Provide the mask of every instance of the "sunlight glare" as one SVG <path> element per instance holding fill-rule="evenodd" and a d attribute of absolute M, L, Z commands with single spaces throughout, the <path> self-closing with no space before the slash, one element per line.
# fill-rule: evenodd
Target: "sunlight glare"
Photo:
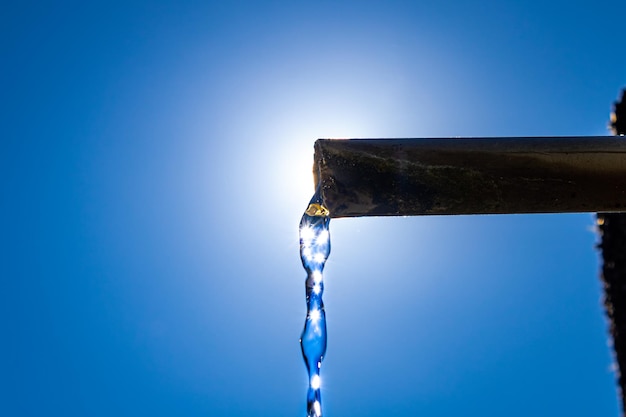
<path fill-rule="evenodd" d="M 315 309 L 310 312 L 310 319 L 312 322 L 316 322 L 320 320 L 321 316 L 320 310 L 316 309 Z"/>
<path fill-rule="evenodd" d="M 309 225 L 305 227 L 303 227 L 300 231 L 300 237 L 305 244 L 310 244 L 313 240 L 315 237 L 315 232 L 313 228 Z"/>
<path fill-rule="evenodd" d="M 316 240 L 316 244 L 322 246 L 320 245 L 324 245 L 328 242 L 329 238 L 329 231 L 325 230 L 321 232 L 320 233 Z"/>
<path fill-rule="evenodd" d="M 321 379 L 319 375 L 314 375 L 312 379 L 311 380 L 311 388 L 315 389 L 316 390 L 320 388 L 321 384 Z"/>
<path fill-rule="evenodd" d="M 321 407 L 319 402 L 317 401 L 316 400 L 313 406 L 314 406 L 314 410 L 316 414 L 316 415 L 321 416 Z"/>
<path fill-rule="evenodd" d="M 318 263 L 322 263 L 325 261 L 326 257 L 324 253 L 315 253 L 317 254 L 313 255 L 313 260 Z"/>

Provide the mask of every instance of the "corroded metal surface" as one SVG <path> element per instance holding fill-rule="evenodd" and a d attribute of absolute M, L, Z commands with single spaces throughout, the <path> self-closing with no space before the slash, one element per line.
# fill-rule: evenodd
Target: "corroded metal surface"
<path fill-rule="evenodd" d="M 534 138 L 362 139 L 341 140 L 323 139 L 316 141 L 314 172 L 316 184 L 320 184 L 323 200 L 332 217 L 479 214 L 584 212 L 610 212 L 626 210 L 626 142 L 613 137 L 578 137 Z"/>

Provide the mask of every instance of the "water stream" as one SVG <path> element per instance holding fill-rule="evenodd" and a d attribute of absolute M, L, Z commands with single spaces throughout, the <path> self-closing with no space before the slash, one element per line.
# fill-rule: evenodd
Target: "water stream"
<path fill-rule="evenodd" d="M 321 364 L 325 354 L 327 341 L 325 312 L 322 298 L 324 287 L 322 272 L 330 251 L 329 212 L 323 205 L 319 192 L 315 193 L 303 215 L 299 227 L 301 260 L 307 274 L 305 285 L 306 289 L 306 295 L 307 313 L 303 331 L 300 340 L 303 356 L 309 377 L 309 385 L 307 395 L 307 417 L 321 417 L 321 396 L 320 389 L 321 383 L 320 372 Z"/>

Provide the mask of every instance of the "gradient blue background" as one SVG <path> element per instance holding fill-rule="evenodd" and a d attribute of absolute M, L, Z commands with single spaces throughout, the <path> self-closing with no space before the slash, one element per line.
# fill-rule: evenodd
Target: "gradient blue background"
<path fill-rule="evenodd" d="M 399 137 L 605 134 L 610 108 L 626 81 L 625 1 L 442 1 L 410 2 L 10 2 L 0 7 L 0 332 L 0 416 L 304 416 L 307 379 L 298 342 L 305 315 L 304 274 L 298 255 L 297 223 L 313 191 L 311 171 L 314 140 L 319 137 Z M 323 405 L 326 416 L 617 416 L 619 411 L 612 356 L 603 309 L 592 214 L 562 215 L 344 219 L 331 221 L 333 250 L 325 271 L 329 345 L 322 371 Z"/>

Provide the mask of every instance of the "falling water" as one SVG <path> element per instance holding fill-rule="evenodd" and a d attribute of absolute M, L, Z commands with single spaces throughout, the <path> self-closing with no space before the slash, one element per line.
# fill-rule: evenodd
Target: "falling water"
<path fill-rule="evenodd" d="M 309 379 L 309 385 L 307 395 L 307 417 L 321 417 L 320 371 L 321 363 L 325 354 L 327 341 L 325 312 L 322 297 L 324 286 L 322 272 L 330 251 L 329 212 L 323 205 L 319 192 L 315 193 L 304 213 L 299 225 L 300 243 L 300 252 L 302 263 L 307 273 L 306 289 L 307 314 L 300 342 L 304 360 L 308 371 Z"/>

